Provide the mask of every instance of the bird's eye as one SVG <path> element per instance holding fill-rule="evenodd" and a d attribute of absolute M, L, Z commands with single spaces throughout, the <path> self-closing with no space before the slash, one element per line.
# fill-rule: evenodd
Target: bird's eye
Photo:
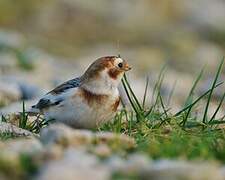
<path fill-rule="evenodd" d="M 118 66 L 120 68 L 124 67 L 123 66 L 123 63 L 119 63 Z"/>

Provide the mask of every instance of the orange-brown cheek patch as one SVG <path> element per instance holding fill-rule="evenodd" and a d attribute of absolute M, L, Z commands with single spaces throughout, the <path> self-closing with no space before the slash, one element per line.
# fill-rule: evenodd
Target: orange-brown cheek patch
<path fill-rule="evenodd" d="M 105 59 L 104 57 L 100 63 L 100 66 L 104 68 L 109 68 L 113 66 L 112 59 L 112 57 L 105 57 Z"/>
<path fill-rule="evenodd" d="M 108 72 L 109 76 L 113 79 L 116 80 L 118 77 L 122 72 L 116 69 L 110 69 Z"/>
<path fill-rule="evenodd" d="M 80 90 L 79 96 L 86 101 L 89 106 L 96 104 L 103 104 L 108 97 L 107 95 L 98 95 L 91 92 L 82 88 Z"/>
<path fill-rule="evenodd" d="M 118 97 L 114 104 L 113 103 L 112 108 L 113 112 L 116 112 L 120 103 L 121 100 L 120 97 Z"/>

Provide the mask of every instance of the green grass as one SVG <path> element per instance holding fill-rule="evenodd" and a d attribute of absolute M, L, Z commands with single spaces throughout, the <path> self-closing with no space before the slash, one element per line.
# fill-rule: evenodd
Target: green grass
<path fill-rule="evenodd" d="M 224 117 L 217 117 L 218 112 L 224 103 L 225 95 L 225 91 L 215 111 L 211 117 L 209 115 L 210 104 L 213 100 L 213 93 L 215 89 L 220 87 L 223 82 L 218 82 L 224 62 L 223 58 L 219 64 L 219 65 L 210 89 L 203 93 L 203 94 L 196 97 L 195 92 L 200 81 L 203 76 L 204 68 L 200 72 L 192 86 L 183 106 L 179 112 L 172 114 L 164 101 L 164 98 L 161 94 L 161 86 L 163 82 L 164 72 L 164 67 L 159 74 L 158 80 L 157 80 L 151 100 L 151 105 L 147 108 L 146 103 L 148 92 L 148 79 L 147 79 L 142 102 L 138 99 L 129 83 L 127 76 L 125 74 L 123 81 L 123 85 L 131 105 L 132 111 L 126 111 L 125 109 L 118 113 L 114 121 L 114 122 L 105 125 L 99 130 L 108 131 L 112 131 L 118 133 L 123 133 L 128 135 L 134 137 L 137 143 L 137 147 L 135 151 L 147 153 L 153 159 L 167 158 L 178 159 L 176 158 L 195 160 L 193 159 L 202 160 L 216 160 L 225 163 L 225 131 L 221 127 L 225 122 Z M 201 116 L 195 116 L 196 112 L 195 107 L 199 107 L 204 102 L 202 118 Z M 167 99 L 171 99 L 174 89 L 173 88 Z"/>
<path fill-rule="evenodd" d="M 25 103 L 23 101 L 22 106 L 22 111 L 20 112 L 18 118 L 17 116 L 18 126 L 20 128 L 25 129 L 32 132 L 32 133 L 36 133 L 36 134 L 40 133 L 40 130 L 48 125 L 53 120 L 46 120 L 42 117 L 38 115 L 37 115 L 35 120 L 31 122 L 29 120 L 29 115 L 26 111 Z M 10 115 L 9 117 L 2 115 L 1 117 L 1 121 L 4 122 L 9 122 L 10 124 Z"/>

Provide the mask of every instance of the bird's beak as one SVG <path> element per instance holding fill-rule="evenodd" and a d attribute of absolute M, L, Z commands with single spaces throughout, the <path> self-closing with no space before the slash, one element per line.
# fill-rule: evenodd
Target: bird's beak
<path fill-rule="evenodd" d="M 124 71 L 128 71 L 132 69 L 127 63 L 124 68 Z"/>
<path fill-rule="evenodd" d="M 124 68 L 124 71 L 130 71 L 132 68 L 129 66 L 128 66 Z"/>

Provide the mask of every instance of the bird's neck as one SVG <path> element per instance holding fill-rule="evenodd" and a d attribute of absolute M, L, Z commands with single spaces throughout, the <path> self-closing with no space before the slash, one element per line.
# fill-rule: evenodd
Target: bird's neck
<path fill-rule="evenodd" d="M 105 69 L 97 73 L 85 73 L 81 78 L 81 87 L 93 93 L 98 94 L 102 94 L 109 95 L 113 94 L 118 91 L 118 87 L 120 80 L 120 78 L 114 79 L 111 78 L 108 73 L 107 69 Z"/>
<path fill-rule="evenodd" d="M 95 94 L 101 94 L 108 95 L 112 94 L 116 91 L 118 91 L 117 89 L 117 85 L 116 85 L 112 83 L 102 82 L 98 80 L 98 81 L 93 80 L 82 84 L 81 87 L 88 91 L 89 91 Z"/>

